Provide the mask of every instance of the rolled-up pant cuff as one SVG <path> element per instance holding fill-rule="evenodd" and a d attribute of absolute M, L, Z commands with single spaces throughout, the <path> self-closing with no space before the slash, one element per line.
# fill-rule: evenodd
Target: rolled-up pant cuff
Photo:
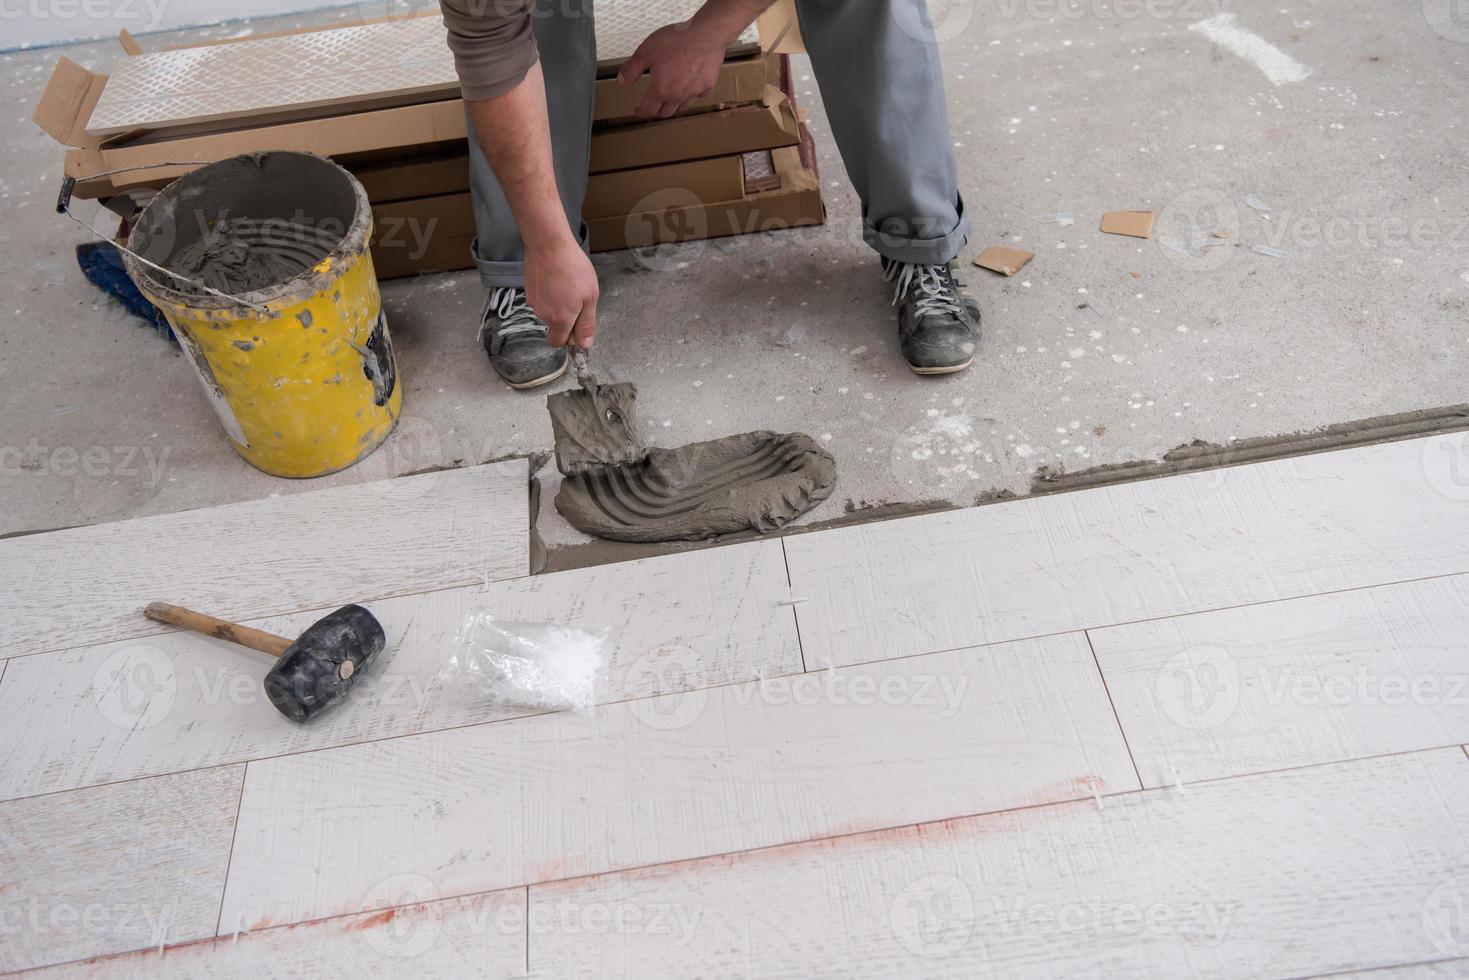
<path fill-rule="evenodd" d="M 525 283 L 525 264 L 523 259 L 495 261 L 480 258 L 478 236 L 471 242 L 471 254 L 483 285 L 489 289 L 504 287 L 514 287 L 523 288 Z M 579 227 L 578 238 L 583 251 L 589 251 L 589 227 L 584 220 Z"/>
<path fill-rule="evenodd" d="M 941 237 L 926 239 L 898 239 L 870 227 L 864 228 L 864 239 L 868 245 L 884 257 L 901 262 L 924 265 L 940 265 L 948 263 L 956 257 L 966 244 L 971 230 L 967 217 L 950 233 Z"/>
<path fill-rule="evenodd" d="M 956 257 L 968 241 L 971 230 L 961 196 L 955 207 L 956 225 L 946 234 L 932 238 L 912 237 L 893 230 L 884 231 L 868 221 L 864 221 L 864 241 L 882 256 L 900 262 L 927 265 L 946 264 Z"/>

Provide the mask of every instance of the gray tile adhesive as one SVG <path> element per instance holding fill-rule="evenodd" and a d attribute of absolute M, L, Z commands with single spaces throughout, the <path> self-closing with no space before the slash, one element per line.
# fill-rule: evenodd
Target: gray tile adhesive
<path fill-rule="evenodd" d="M 612 465 L 637 462 L 644 454 L 636 427 L 636 386 L 629 383 L 600 384 L 587 375 L 582 387 L 552 394 L 546 400 L 552 424 L 556 465 L 567 476 Z"/>
<path fill-rule="evenodd" d="M 635 462 L 589 469 L 566 477 L 555 499 L 556 509 L 574 526 L 587 533 L 612 540 L 638 542 L 700 540 L 751 529 L 762 532 L 778 529 L 828 497 L 836 484 L 836 460 L 807 435 L 755 431 L 670 449 L 653 448 Z"/>

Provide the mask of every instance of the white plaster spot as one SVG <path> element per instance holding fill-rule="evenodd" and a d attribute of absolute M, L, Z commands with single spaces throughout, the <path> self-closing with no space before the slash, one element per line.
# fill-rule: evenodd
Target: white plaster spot
<path fill-rule="evenodd" d="M 1236 14 L 1223 13 L 1190 25 L 1189 30 L 1200 34 L 1215 44 L 1255 66 L 1275 85 L 1298 82 L 1310 75 L 1311 70 L 1263 38 L 1236 25 Z"/>

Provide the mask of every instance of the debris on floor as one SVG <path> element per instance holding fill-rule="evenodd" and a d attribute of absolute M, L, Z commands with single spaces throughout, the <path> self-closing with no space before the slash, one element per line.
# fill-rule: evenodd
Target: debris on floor
<path fill-rule="evenodd" d="M 1035 257 L 1035 253 L 1006 246 L 996 245 L 988 248 L 973 261 L 975 265 L 1008 276 L 1014 275 Z"/>
<path fill-rule="evenodd" d="M 1156 213 L 1149 211 L 1112 211 L 1104 214 L 1099 229 L 1104 233 L 1147 239 L 1151 237 Z"/>

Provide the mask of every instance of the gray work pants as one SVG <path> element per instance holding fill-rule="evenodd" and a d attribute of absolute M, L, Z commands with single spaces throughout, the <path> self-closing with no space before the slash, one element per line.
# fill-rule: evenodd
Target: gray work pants
<path fill-rule="evenodd" d="M 864 240 L 882 256 L 910 263 L 941 264 L 958 255 L 970 232 L 958 188 L 938 52 L 923 0 L 797 0 L 798 18 L 839 151 L 861 203 Z M 534 30 L 546 87 L 556 180 L 570 225 L 586 243 L 586 226 L 581 217 L 589 161 L 596 55 L 592 0 L 558 0 L 535 11 Z M 477 234 L 472 250 L 483 282 L 487 287 L 524 285 L 524 248 L 512 212 L 471 128 L 470 173 Z"/>

